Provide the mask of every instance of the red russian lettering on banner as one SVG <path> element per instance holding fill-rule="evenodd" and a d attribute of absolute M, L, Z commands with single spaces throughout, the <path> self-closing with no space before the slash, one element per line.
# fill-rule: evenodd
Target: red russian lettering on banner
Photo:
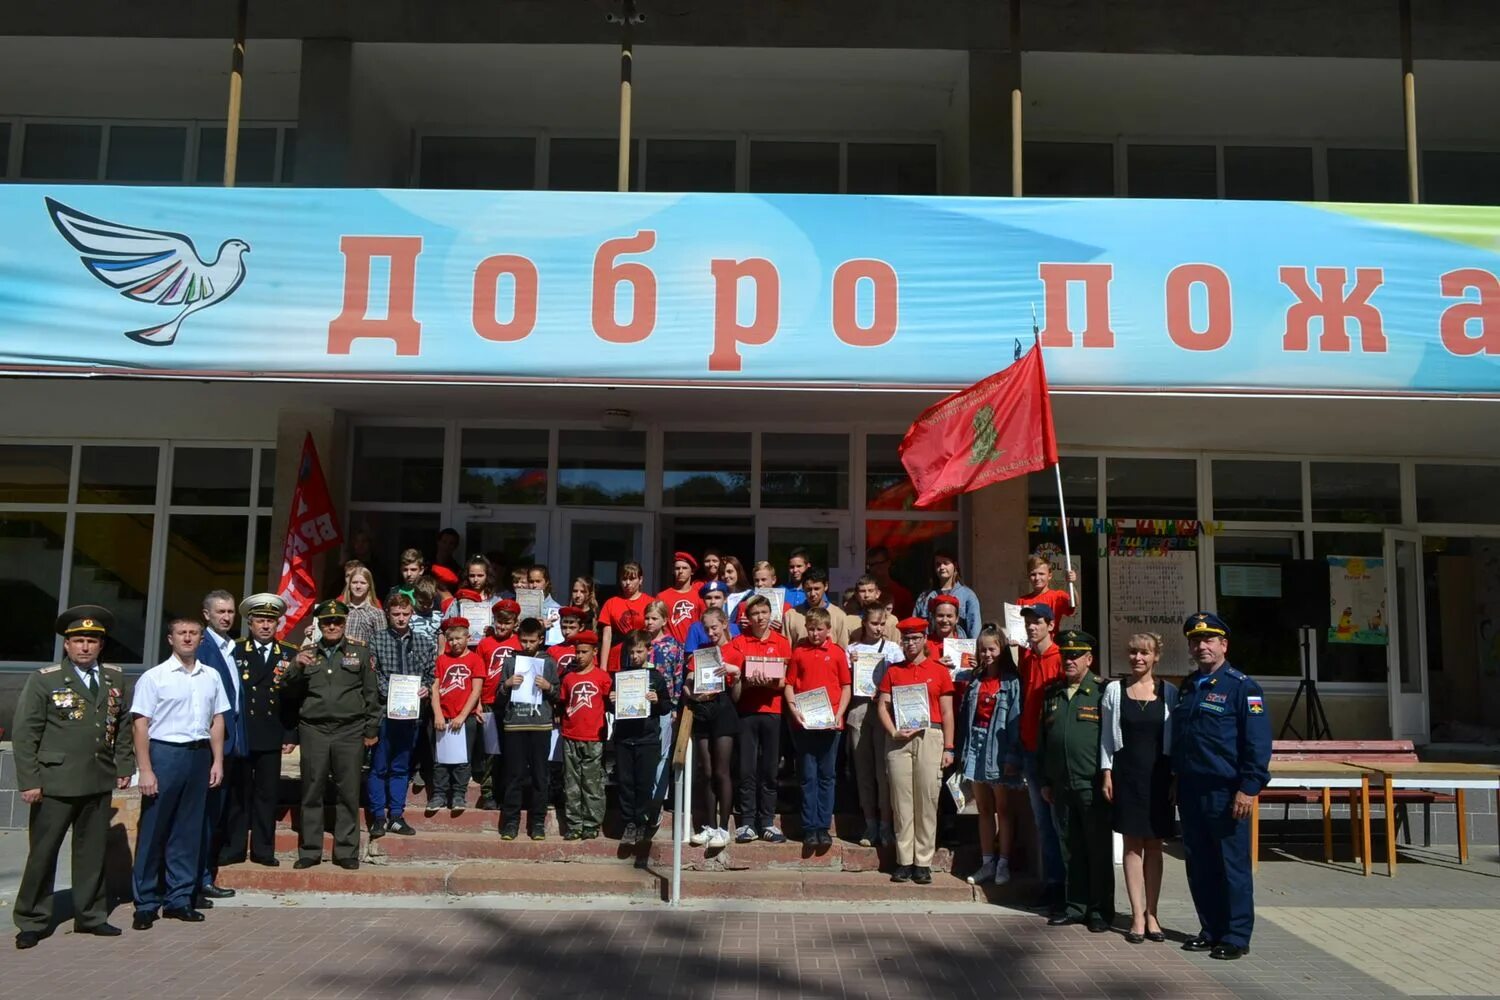
<path fill-rule="evenodd" d="M 1443 274 L 1440 279 L 1441 295 L 1451 298 L 1464 297 L 1471 288 L 1478 292 L 1478 301 L 1463 301 L 1448 307 L 1440 317 L 1440 337 L 1445 348 L 1455 356 L 1500 355 L 1500 280 L 1494 273 L 1476 268 L 1461 268 Z M 1468 329 L 1471 322 L 1478 325 L 1478 333 L 1471 334 Z"/>
<path fill-rule="evenodd" d="M 538 311 L 539 277 L 535 264 L 526 257 L 508 254 L 491 256 L 480 263 L 475 271 L 473 294 L 472 321 L 475 332 L 485 339 L 498 342 L 513 342 L 522 340 L 534 330 Z M 511 320 L 502 323 L 496 317 L 499 279 L 510 274 L 514 283 Z"/>
<path fill-rule="evenodd" d="M 1215 265 L 1200 263 L 1178 265 L 1169 273 L 1165 283 L 1166 322 L 1169 335 L 1178 346 L 1195 351 L 1210 351 L 1220 349 L 1228 343 L 1232 332 L 1232 305 L 1230 281 L 1224 271 Z M 1201 330 L 1194 328 L 1192 320 L 1191 295 L 1193 285 L 1202 285 L 1207 295 L 1205 323 Z"/>
<path fill-rule="evenodd" d="M 647 339 L 653 331 L 656 318 L 657 286 L 655 275 L 646 264 L 636 261 L 617 262 L 620 255 L 645 253 L 655 247 L 655 231 L 644 230 L 631 237 L 621 237 L 605 241 L 596 253 L 593 268 L 592 319 L 594 331 L 599 338 L 608 342 L 622 344 L 636 343 Z M 632 289 L 631 320 L 624 324 L 618 323 L 615 316 L 619 285 L 628 283 Z"/>
<path fill-rule="evenodd" d="M 832 281 L 832 324 L 835 335 L 847 345 L 859 347 L 878 347 L 887 343 L 896 335 L 899 315 L 899 285 L 896 271 L 886 262 L 873 259 L 855 259 L 843 263 L 835 270 Z M 858 321 L 858 295 L 860 282 L 868 280 L 871 284 L 873 301 L 871 323 L 862 327 Z"/>
<path fill-rule="evenodd" d="M 335 508 L 322 470 L 312 435 L 305 435 L 289 509 L 282 570 L 277 592 L 286 603 L 286 611 L 278 627 L 277 638 L 293 637 L 311 609 L 318 593 L 311 558 L 338 545 L 342 539 Z"/>
<path fill-rule="evenodd" d="M 779 275 L 773 263 L 763 258 L 749 258 L 744 260 L 712 259 L 710 266 L 715 286 L 713 349 L 708 359 L 708 370 L 713 371 L 741 371 L 742 365 L 738 345 L 763 346 L 773 339 L 779 328 Z M 755 288 L 754 319 L 747 325 L 738 321 L 739 283 L 741 279 L 751 279 Z"/>
<path fill-rule="evenodd" d="M 396 356 L 419 355 L 421 326 L 413 314 L 417 259 L 422 251 L 423 238 L 412 236 L 345 236 L 340 239 L 340 249 L 345 259 L 344 290 L 342 312 L 329 324 L 327 354 L 349 354 L 353 341 L 363 338 L 389 339 L 394 342 Z M 376 257 L 388 258 L 390 266 L 386 314 L 384 319 L 368 319 L 372 260 Z"/>
<path fill-rule="evenodd" d="M 1307 268 L 1284 266 L 1279 269 L 1280 280 L 1298 300 L 1287 309 L 1283 345 L 1285 351 L 1306 351 L 1310 349 L 1310 326 L 1313 320 L 1320 320 L 1322 328 L 1318 344 L 1318 351 L 1344 353 L 1353 349 L 1345 321 L 1353 320 L 1359 329 L 1361 351 L 1368 353 L 1384 353 L 1388 349 L 1381 314 L 1368 300 L 1383 283 L 1383 270 L 1379 268 L 1355 268 L 1355 286 L 1345 295 L 1348 271 L 1340 267 L 1321 267 L 1313 269 L 1313 279 L 1320 289 L 1315 292 L 1308 281 Z"/>
<path fill-rule="evenodd" d="M 1085 310 L 1082 346 L 1086 348 L 1113 348 L 1116 337 L 1110 322 L 1109 285 L 1113 275 L 1113 265 L 1105 263 L 1038 263 L 1038 273 L 1044 287 L 1044 315 L 1040 338 L 1043 347 L 1073 347 L 1073 333 L 1070 322 L 1067 292 L 1071 282 L 1083 282 L 1085 293 Z"/>

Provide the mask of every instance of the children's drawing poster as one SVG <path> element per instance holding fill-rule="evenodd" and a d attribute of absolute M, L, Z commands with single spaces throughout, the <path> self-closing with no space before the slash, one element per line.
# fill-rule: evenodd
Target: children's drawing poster
<path fill-rule="evenodd" d="M 1329 556 L 1330 590 L 1330 619 L 1327 636 L 1329 643 L 1385 645 L 1388 641 L 1385 568 L 1383 558 L 1356 556 Z"/>

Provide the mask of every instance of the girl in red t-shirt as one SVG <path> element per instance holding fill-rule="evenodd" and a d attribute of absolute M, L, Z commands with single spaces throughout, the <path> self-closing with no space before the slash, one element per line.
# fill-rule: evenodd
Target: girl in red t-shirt
<path fill-rule="evenodd" d="M 440 739 L 444 733 L 462 733 L 470 723 L 479 700 L 486 669 L 478 654 L 468 648 L 469 624 L 464 618 L 449 618 L 444 625 L 445 651 L 437 656 L 436 681 L 430 696 L 433 714 L 434 732 Z M 440 808 L 450 808 L 455 816 L 461 814 L 466 806 L 465 798 L 471 774 L 469 763 L 465 761 L 453 764 L 435 762 L 433 787 L 424 813 L 430 817 Z"/>
<path fill-rule="evenodd" d="M 631 561 L 622 564 L 617 579 L 621 594 L 608 599 L 599 612 L 599 630 L 601 641 L 601 657 L 610 673 L 620 671 L 620 644 L 624 636 L 645 627 L 645 608 L 654 600 L 651 596 L 642 592 L 643 574 L 639 563 Z"/>

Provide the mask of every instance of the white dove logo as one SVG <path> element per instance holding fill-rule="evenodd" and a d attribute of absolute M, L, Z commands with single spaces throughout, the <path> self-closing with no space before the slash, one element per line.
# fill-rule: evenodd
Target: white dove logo
<path fill-rule="evenodd" d="M 242 284 L 247 271 L 243 256 L 251 247 L 239 238 L 225 241 L 212 261 L 203 261 L 189 237 L 175 233 L 143 229 L 110 222 L 76 211 L 49 197 L 46 206 L 58 230 L 81 255 L 82 262 L 92 275 L 130 299 L 160 306 L 181 307 L 176 316 L 164 324 L 126 332 L 125 336 L 148 346 L 170 346 L 176 338 L 181 324 L 188 316 L 225 300 Z"/>

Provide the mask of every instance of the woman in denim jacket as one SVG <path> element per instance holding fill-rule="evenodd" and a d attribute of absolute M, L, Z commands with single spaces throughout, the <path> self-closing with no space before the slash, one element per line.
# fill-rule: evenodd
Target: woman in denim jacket
<path fill-rule="evenodd" d="M 971 783 L 977 809 L 982 865 L 968 880 L 972 884 L 1005 884 L 1010 879 L 1009 860 L 1015 827 L 1008 808 L 1009 789 L 1021 786 L 1019 731 L 1021 700 L 1019 678 L 1007 669 L 1003 632 L 994 623 L 986 623 L 979 633 L 976 645 L 976 672 L 967 687 L 957 719 L 956 753 L 961 775 Z"/>

